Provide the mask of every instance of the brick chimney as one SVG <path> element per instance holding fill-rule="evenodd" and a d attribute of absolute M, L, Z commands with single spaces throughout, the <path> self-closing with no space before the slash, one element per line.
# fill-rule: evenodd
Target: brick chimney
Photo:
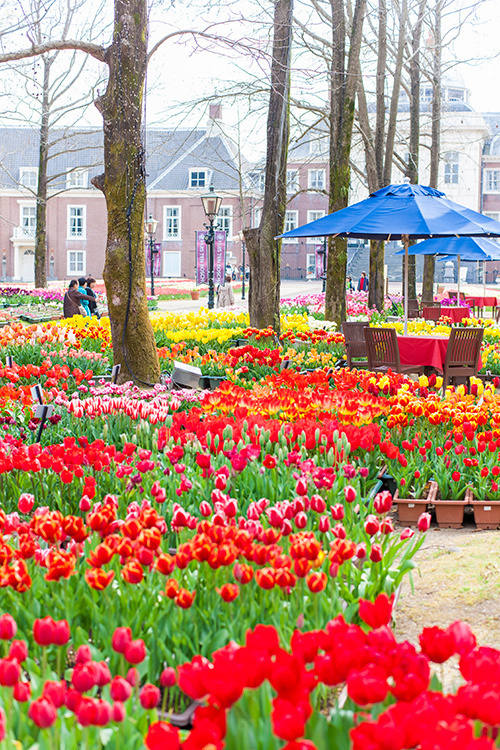
<path fill-rule="evenodd" d="M 222 121 L 222 103 L 213 103 L 215 104 L 210 104 L 209 109 L 209 119 L 216 121 Z"/>

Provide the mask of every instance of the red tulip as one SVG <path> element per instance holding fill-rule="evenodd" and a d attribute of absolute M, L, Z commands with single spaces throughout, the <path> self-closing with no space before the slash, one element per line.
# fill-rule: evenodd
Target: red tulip
<path fill-rule="evenodd" d="M 119 701 L 115 701 L 112 706 L 111 711 L 111 720 L 115 722 L 119 723 L 125 720 L 126 714 L 126 710 L 124 705 Z"/>
<path fill-rule="evenodd" d="M 154 709 L 158 705 L 161 696 L 160 691 L 157 687 L 151 684 L 147 683 L 143 687 L 140 693 L 139 699 L 143 708 L 148 709 Z"/>
<path fill-rule="evenodd" d="M 57 712 L 55 707 L 51 701 L 41 697 L 31 703 L 28 710 L 28 716 L 39 728 L 47 728 L 53 725 L 57 718 Z"/>
<path fill-rule="evenodd" d="M 70 632 L 69 625 L 67 620 L 61 620 L 59 621 L 55 621 L 54 623 L 53 644 L 61 646 L 66 644 L 69 640 L 70 636 Z"/>
<path fill-rule="evenodd" d="M 33 507 L 35 498 L 33 494 L 27 493 L 22 493 L 19 498 L 18 502 L 18 506 L 19 512 L 25 514 L 29 514 Z"/>
<path fill-rule="evenodd" d="M 144 740 L 146 747 L 150 750 L 179 750 L 180 746 L 179 733 L 178 729 L 164 722 L 157 722 L 150 725 L 148 732 Z"/>
<path fill-rule="evenodd" d="M 348 485 L 344 488 L 344 492 L 345 500 L 350 503 L 354 502 L 356 500 L 357 494 L 355 488 L 350 485 Z"/>
<path fill-rule="evenodd" d="M 33 635 L 36 643 L 41 646 L 47 646 L 54 643 L 55 629 L 55 621 L 49 615 L 42 619 L 35 619 L 33 626 Z"/>
<path fill-rule="evenodd" d="M 110 694 L 113 701 L 117 701 L 123 704 L 131 696 L 132 692 L 132 687 L 128 681 L 121 676 L 117 675 L 111 680 L 110 687 Z"/>
<path fill-rule="evenodd" d="M 0 617 L 0 639 L 4 640 L 8 640 L 13 639 L 17 632 L 17 625 L 15 620 L 10 614 L 6 613 Z"/>
<path fill-rule="evenodd" d="M 176 671 L 171 667 L 166 667 L 162 672 L 160 676 L 160 685 L 165 688 L 173 687 L 176 683 Z"/>
<path fill-rule="evenodd" d="M 110 722 L 112 714 L 112 706 L 106 701 L 102 699 L 96 701 L 96 716 L 94 722 L 96 726 L 106 726 Z"/>
<path fill-rule="evenodd" d="M 27 702 L 31 697 L 31 686 L 29 682 L 24 682 L 20 681 L 15 684 L 13 691 L 13 695 L 14 699 L 18 702 Z"/>
<path fill-rule="evenodd" d="M 448 660 L 455 652 L 455 638 L 452 632 L 448 630 L 443 630 L 436 626 L 432 627 L 424 628 L 419 637 L 420 646 L 423 653 L 432 661 L 436 663 L 442 663 Z"/>
<path fill-rule="evenodd" d="M 381 545 L 377 544 L 373 544 L 370 553 L 369 557 L 372 562 L 379 562 L 382 560 L 383 556 L 382 549 Z"/>
<path fill-rule="evenodd" d="M 140 682 L 140 676 L 138 671 L 135 667 L 131 667 L 128 671 L 126 677 L 127 682 L 133 687 L 139 686 Z"/>
<path fill-rule="evenodd" d="M 331 506 L 330 511 L 334 520 L 338 520 L 339 521 L 343 519 L 345 514 L 344 506 L 341 504 L 337 504 L 333 506 Z"/>
<path fill-rule="evenodd" d="M 115 652 L 123 654 L 127 645 L 131 642 L 132 638 L 132 630 L 128 627 L 119 627 L 115 629 L 112 638 L 112 647 Z"/>
<path fill-rule="evenodd" d="M 430 527 L 431 519 L 431 515 L 428 513 L 423 513 L 419 516 L 418 523 L 418 528 L 420 532 L 424 532 L 428 530 Z"/>
<path fill-rule="evenodd" d="M 94 725 L 96 722 L 98 714 L 97 709 L 97 702 L 92 698 L 83 696 L 77 707 L 76 706 L 75 714 L 79 723 L 83 726 L 87 726 Z"/>
<path fill-rule="evenodd" d="M 184 609 L 189 609 L 192 605 L 195 599 L 196 591 L 190 592 L 183 588 L 180 588 L 175 600 L 176 605 Z"/>
<path fill-rule="evenodd" d="M 125 658 L 129 663 L 134 664 L 138 664 L 142 662 L 146 657 L 146 648 L 143 639 L 131 640 L 126 646 L 124 653 Z"/>
<path fill-rule="evenodd" d="M 476 647 L 476 639 L 468 624 L 460 621 L 454 621 L 447 629 L 454 639 L 454 651 L 462 656 Z"/>
<path fill-rule="evenodd" d="M 15 660 L 4 658 L 6 659 L 0 659 L 0 685 L 7 687 L 13 687 L 18 681 L 21 674 L 21 670 L 18 662 Z"/>
<path fill-rule="evenodd" d="M 24 662 L 28 656 L 28 647 L 26 641 L 22 640 L 14 640 L 11 645 L 9 651 L 9 658 L 17 660 L 20 663 Z"/>
<path fill-rule="evenodd" d="M 374 508 L 378 514 L 383 514 L 389 512 L 391 509 L 393 500 L 392 499 L 392 495 L 387 491 L 376 494 L 374 501 Z"/>
<path fill-rule="evenodd" d="M 312 593 L 318 593 L 322 591 L 326 588 L 327 582 L 327 577 L 326 573 L 322 571 L 320 572 L 316 571 L 311 573 L 307 579 L 307 585 L 309 589 Z"/>
<path fill-rule="evenodd" d="M 65 705 L 65 699 L 67 688 L 65 681 L 58 682 L 47 680 L 44 684 L 42 690 L 42 697 L 51 701 L 56 708 L 59 708 Z"/>
<path fill-rule="evenodd" d="M 382 593 L 377 596 L 374 602 L 372 602 L 362 599 L 359 602 L 359 615 L 362 620 L 372 628 L 378 628 L 390 623 L 392 616 L 392 609 L 394 598 L 394 594 L 389 598 L 386 593 Z"/>
<path fill-rule="evenodd" d="M 75 657 L 75 664 L 83 664 L 87 662 L 92 661 L 92 656 L 90 648 L 88 645 L 84 644 L 79 647 L 76 652 Z"/>
<path fill-rule="evenodd" d="M 381 702 L 386 698 L 388 691 L 387 676 L 385 670 L 379 666 L 370 664 L 360 671 L 354 670 L 349 674 L 347 681 L 347 691 L 350 698 L 359 705 L 367 705 Z"/>
<path fill-rule="evenodd" d="M 217 593 L 219 594 L 224 601 L 228 603 L 234 601 L 239 595 L 239 587 L 237 584 L 227 583 L 220 588 L 216 588 Z"/>
<path fill-rule="evenodd" d="M 371 536 L 377 533 L 380 528 L 378 520 L 375 515 L 368 515 L 365 521 L 364 527 L 367 534 Z"/>
<path fill-rule="evenodd" d="M 83 664 L 77 664 L 73 670 L 71 681 L 76 690 L 82 693 L 89 691 L 96 684 L 97 676 L 97 671 L 94 662 L 88 662 Z"/>

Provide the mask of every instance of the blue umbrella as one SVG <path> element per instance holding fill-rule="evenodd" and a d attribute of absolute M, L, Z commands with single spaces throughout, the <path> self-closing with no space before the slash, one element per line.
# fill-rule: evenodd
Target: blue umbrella
<path fill-rule="evenodd" d="M 460 294 L 460 265 L 461 261 L 483 261 L 500 260 L 500 246 L 498 243 L 485 238 L 477 237 L 452 237 L 448 238 L 429 239 L 412 246 L 408 250 L 408 255 L 437 255 L 444 256 L 438 260 L 445 260 L 451 257 L 457 257 L 458 269 L 458 294 Z M 401 250 L 394 255 L 403 255 L 405 251 Z"/>
<path fill-rule="evenodd" d="M 405 247 L 405 292 L 404 296 L 405 320 L 405 334 L 407 329 L 408 295 L 408 248 L 410 239 L 422 239 L 434 237 L 484 236 L 500 236 L 500 223 L 481 214 L 448 200 L 443 192 L 427 186 L 409 184 L 389 185 L 377 191 L 365 200 L 298 228 L 280 236 L 286 238 L 328 236 L 338 236 L 382 240 L 401 239 Z"/>

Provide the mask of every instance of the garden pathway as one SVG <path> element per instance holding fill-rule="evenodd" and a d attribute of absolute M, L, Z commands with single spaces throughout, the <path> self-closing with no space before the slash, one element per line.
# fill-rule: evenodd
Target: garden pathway
<path fill-rule="evenodd" d="M 470 624 L 481 646 L 500 647 L 500 531 L 478 531 L 466 528 L 458 530 L 441 530 L 431 527 L 422 546 L 415 559 L 418 569 L 413 572 L 414 591 L 408 578 L 404 581 L 399 602 L 395 612 L 395 631 L 398 639 L 407 639 L 416 644 L 422 628 L 436 625 L 444 628 L 452 622 L 459 619 Z M 454 686 L 460 678 L 456 660 L 449 663 L 444 671 L 445 683 L 448 687 Z"/>

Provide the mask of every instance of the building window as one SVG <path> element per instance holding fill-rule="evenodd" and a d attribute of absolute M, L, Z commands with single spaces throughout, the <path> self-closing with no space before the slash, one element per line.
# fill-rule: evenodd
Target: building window
<path fill-rule="evenodd" d="M 206 170 L 190 170 L 189 186 L 192 188 L 205 188 L 207 185 L 207 174 Z"/>
<path fill-rule="evenodd" d="M 76 169 L 71 171 L 67 172 L 66 179 L 66 186 L 68 189 L 81 188 L 88 188 L 88 174 L 87 170 L 83 169 Z"/>
<path fill-rule="evenodd" d="M 284 232 L 286 233 L 292 231 L 298 227 L 298 210 L 290 210 L 285 212 L 285 223 Z M 293 242 L 293 243 L 297 242 L 297 238 L 284 238 L 284 242 L 288 243 Z"/>
<path fill-rule="evenodd" d="M 299 177 L 297 169 L 287 169 L 286 175 L 286 179 L 287 193 L 290 194 L 297 193 L 299 190 Z"/>
<path fill-rule="evenodd" d="M 319 219 L 323 218 L 325 214 L 325 210 L 308 210 L 307 215 L 307 223 L 310 223 Z"/>
<path fill-rule="evenodd" d="M 261 218 L 262 212 L 262 208 L 260 207 L 254 209 L 254 227 L 259 227 L 260 225 Z"/>
<path fill-rule="evenodd" d="M 420 98 L 421 102 L 431 102 L 433 98 L 433 89 L 430 87 L 423 87 L 421 90 L 421 94 Z"/>
<path fill-rule="evenodd" d="M 232 206 L 222 206 L 219 211 L 217 218 L 217 222 L 219 223 L 221 229 L 225 231 L 229 240 L 232 236 Z"/>
<path fill-rule="evenodd" d="M 164 206 L 164 233 L 163 240 L 181 239 L 181 206 Z"/>
<path fill-rule="evenodd" d="M 21 186 L 33 190 L 37 189 L 38 182 L 38 168 L 32 168 L 24 167 L 20 168 L 20 173 L 19 182 Z"/>
<path fill-rule="evenodd" d="M 459 154 L 456 152 L 449 152 L 444 155 L 444 180 L 445 184 L 458 184 L 459 178 Z"/>
<path fill-rule="evenodd" d="M 498 212 L 485 212 L 487 211 L 483 212 L 485 216 L 492 219 L 496 221 L 499 221 L 500 219 L 500 213 Z"/>
<path fill-rule="evenodd" d="M 68 251 L 67 258 L 67 272 L 68 276 L 82 276 L 86 274 L 86 251 Z"/>
<path fill-rule="evenodd" d="M 24 234 L 31 236 L 35 236 L 36 230 L 36 205 L 30 205 L 26 206 L 21 206 L 21 226 Z"/>
<path fill-rule="evenodd" d="M 448 88 L 448 100 L 451 101 L 464 101 L 464 94 L 465 94 L 464 90 L 458 89 L 454 89 L 450 88 L 449 90 Z"/>
<path fill-rule="evenodd" d="M 325 169 L 310 169 L 308 172 L 309 189 L 316 190 L 324 190 L 325 186 Z"/>
<path fill-rule="evenodd" d="M 86 237 L 85 206 L 68 206 L 68 239 L 85 239 Z"/>
<path fill-rule="evenodd" d="M 484 193 L 500 193 L 500 170 L 496 169 L 485 169 L 484 174 Z"/>

